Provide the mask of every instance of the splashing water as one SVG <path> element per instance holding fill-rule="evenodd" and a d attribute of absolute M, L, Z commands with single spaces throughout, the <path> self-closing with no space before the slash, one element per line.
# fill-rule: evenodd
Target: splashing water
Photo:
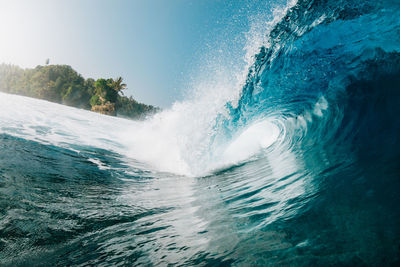
<path fill-rule="evenodd" d="M 6 265 L 84 265 L 97 264 L 120 265 L 271 265 L 397 265 L 400 260 L 400 211 L 398 207 L 400 145 L 399 96 L 400 80 L 400 7 L 396 1 L 321 1 L 299 0 L 268 11 L 261 9 L 249 15 L 250 29 L 244 36 L 247 40 L 241 59 L 229 64 L 213 55 L 205 63 L 208 74 L 199 73 L 200 80 L 194 79 L 192 94 L 184 101 L 175 103 L 171 108 L 141 122 L 110 117 L 42 101 L 0 93 L 0 261 Z"/>

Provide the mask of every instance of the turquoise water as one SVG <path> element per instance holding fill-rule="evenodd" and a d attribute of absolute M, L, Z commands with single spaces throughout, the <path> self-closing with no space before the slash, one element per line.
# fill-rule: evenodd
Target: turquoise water
<path fill-rule="evenodd" d="M 0 93 L 0 265 L 11 266 L 163 265 L 304 266 L 394 266 L 400 264 L 400 210 L 398 206 L 400 183 L 400 105 L 400 8 L 395 1 L 299 1 L 279 18 L 252 62 L 239 89 L 219 87 L 201 92 L 197 99 L 182 102 L 148 120 L 140 122 L 105 116 L 43 101 Z"/>

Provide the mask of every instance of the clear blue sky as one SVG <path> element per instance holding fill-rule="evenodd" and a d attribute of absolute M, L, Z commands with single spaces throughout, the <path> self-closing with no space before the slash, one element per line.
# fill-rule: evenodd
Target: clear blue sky
<path fill-rule="evenodd" d="M 248 29 L 249 16 L 254 13 L 267 11 L 270 5 L 268 0 L 247 1 L 197 0 L 81 0 L 0 0 L 0 62 L 11 63 L 26 67 L 32 67 L 44 63 L 48 57 L 51 64 L 69 64 L 86 78 L 113 77 L 122 76 L 128 85 L 127 95 L 132 95 L 141 102 L 167 107 L 176 100 L 181 98 L 185 91 L 186 81 L 194 74 L 201 63 L 203 57 L 213 49 L 223 49 L 241 51 L 244 43 L 244 34 Z"/>

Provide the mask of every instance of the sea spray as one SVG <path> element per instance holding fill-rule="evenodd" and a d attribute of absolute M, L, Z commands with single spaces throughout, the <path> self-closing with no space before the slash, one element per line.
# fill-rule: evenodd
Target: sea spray
<path fill-rule="evenodd" d="M 255 54 L 253 63 L 241 81 L 242 71 L 223 64 L 201 81 L 192 96 L 144 122 L 138 122 L 110 117 L 30 98 L 0 94 L 0 262 L 5 266 L 58 265 L 152 265 L 317 266 L 399 266 L 400 214 L 399 204 L 400 114 L 400 50 L 399 27 L 400 9 L 397 1 L 317 1 L 299 0 L 269 32 L 268 42 Z"/>

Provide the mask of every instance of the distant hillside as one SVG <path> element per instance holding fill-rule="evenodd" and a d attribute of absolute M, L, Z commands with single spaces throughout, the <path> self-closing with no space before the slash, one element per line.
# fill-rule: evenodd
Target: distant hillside
<path fill-rule="evenodd" d="M 101 79 L 95 80 L 90 78 L 86 79 L 68 65 L 56 65 L 38 66 L 33 69 L 23 69 L 14 65 L 0 64 L 0 91 L 8 93 L 22 95 L 46 100 L 79 108 L 87 109 L 104 114 L 116 116 L 121 116 L 136 119 L 144 118 L 147 115 L 157 112 L 160 109 L 153 106 L 139 103 L 131 97 L 123 96 L 122 91 L 127 88 L 121 77 L 114 79 Z"/>

